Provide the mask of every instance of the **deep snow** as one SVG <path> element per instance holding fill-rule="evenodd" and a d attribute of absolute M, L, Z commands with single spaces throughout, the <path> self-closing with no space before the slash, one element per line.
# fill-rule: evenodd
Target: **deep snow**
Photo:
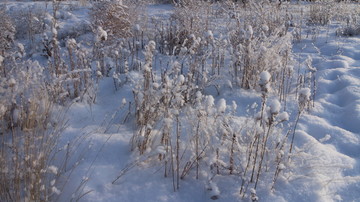
<path fill-rule="evenodd" d="M 326 28 L 322 28 L 316 40 L 306 38 L 298 43 L 294 43 L 294 54 L 299 63 L 304 62 L 309 55 L 312 59 L 312 66 L 317 69 L 316 75 L 317 87 L 315 106 L 309 112 L 302 115 L 295 138 L 295 148 L 290 164 L 280 176 L 273 192 L 269 190 L 261 190 L 258 194 L 260 201 L 355 201 L 360 200 L 360 37 L 341 38 L 332 34 L 328 37 Z M 74 103 L 68 111 L 69 125 L 64 133 L 63 142 L 70 141 L 80 136 L 87 137 L 82 139 L 85 151 L 82 159 L 60 197 L 60 201 L 68 201 L 72 196 L 76 197 L 87 192 L 79 201 L 122 201 L 126 202 L 149 201 L 194 202 L 211 201 L 209 193 L 202 182 L 190 178 L 182 181 L 179 192 L 173 192 L 170 178 L 164 178 L 160 172 L 161 166 L 142 163 L 137 163 L 135 167 L 127 172 L 113 184 L 112 182 L 121 174 L 122 169 L 137 161 L 141 162 L 141 157 L 133 156 L 128 143 L 136 128 L 131 119 L 125 121 L 128 113 L 128 103 L 133 99 L 131 83 L 126 85 L 118 91 L 115 91 L 112 78 L 105 78 L 100 81 L 96 103 L 91 105 L 83 103 Z M 228 88 L 215 98 L 217 102 L 224 97 L 229 105 L 234 100 L 238 106 L 238 115 L 245 115 L 247 108 L 255 102 L 260 103 L 259 92 Z M 238 195 L 240 178 L 229 178 L 219 177 L 218 184 L 220 195 L 219 201 L 239 201 Z M 166 18 L 172 13 L 172 5 L 150 5 L 146 11 L 152 16 Z M 85 21 L 86 10 L 78 9 L 77 15 L 65 13 L 64 20 L 69 19 L 68 23 L 61 26 L 68 26 Z M 85 178 L 86 182 L 81 190 L 73 195 L 77 187 Z M 13 7 L 22 6 L 27 3 L 14 3 L 7 6 Z M 335 32 L 335 27 L 331 27 L 330 34 Z M 290 109 L 296 106 L 289 104 Z M 125 98 L 126 104 L 121 102 Z M 224 108 L 223 104 L 219 107 Z"/>
<path fill-rule="evenodd" d="M 360 41 L 359 37 L 341 38 L 332 35 L 327 43 L 325 39 L 326 30 L 322 30 L 317 40 L 306 39 L 294 44 L 294 53 L 303 61 L 309 56 L 313 58 L 312 66 L 317 69 L 316 76 L 318 88 L 316 95 L 315 106 L 312 110 L 301 117 L 295 140 L 296 148 L 292 158 L 291 166 L 283 173 L 275 186 L 275 191 L 266 190 L 259 193 L 260 201 L 357 201 L 360 197 L 360 100 Z M 75 176 L 81 176 L 88 167 L 95 153 L 100 152 L 91 168 L 91 174 L 85 190 L 93 190 L 82 201 L 212 201 L 209 197 L 209 193 L 201 182 L 191 179 L 184 180 L 179 192 L 173 192 L 170 179 L 163 178 L 159 171 L 162 167 L 155 165 L 143 165 L 128 172 L 114 184 L 110 183 L 117 177 L 125 166 L 133 161 L 128 143 L 134 129 L 132 124 L 117 124 L 126 117 L 126 107 L 118 111 L 119 115 L 111 123 L 111 130 L 105 133 L 97 133 L 89 135 L 94 145 L 91 151 L 93 155 L 88 156 Z M 98 102 L 93 106 L 92 113 L 89 113 L 89 107 L 79 104 L 73 106 L 70 113 L 75 115 L 70 121 L 72 133 L 76 134 L 84 127 L 99 128 L 103 117 L 109 117 L 119 109 L 120 101 L 123 97 L 130 101 L 132 97 L 130 90 L 114 91 L 111 79 L 106 79 L 101 82 Z M 244 114 L 245 109 L 254 102 L 259 102 L 259 98 L 256 92 L 233 89 L 228 89 L 215 99 L 225 98 L 228 102 L 235 100 L 240 109 L 239 114 Z M 219 179 L 219 184 L 221 195 L 219 201 L 238 201 L 238 191 L 240 179 Z M 153 6 L 149 10 L 155 14 L 159 9 L 169 9 L 169 7 Z M 77 129 L 71 126 L 77 125 Z"/>

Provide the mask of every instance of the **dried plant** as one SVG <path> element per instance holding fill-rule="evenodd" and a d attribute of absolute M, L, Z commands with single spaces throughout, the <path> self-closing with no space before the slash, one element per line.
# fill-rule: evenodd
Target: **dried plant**
<path fill-rule="evenodd" d="M 134 19 L 130 11 L 129 7 L 125 5 L 120 1 L 101 1 L 103 2 L 93 3 L 91 14 L 93 24 L 94 28 L 101 27 L 107 32 L 109 36 L 109 40 L 131 36 L 132 34 L 131 30 Z"/>
<path fill-rule="evenodd" d="M 0 23 L 0 55 L 1 57 L 5 57 L 5 51 L 11 47 L 15 36 L 15 31 L 16 31 L 12 21 L 8 14 L 7 15 L 6 10 L 4 6 L 0 7 L 0 18 L 2 19 Z M 0 72 L 5 74 L 7 73 L 5 72 Z"/>

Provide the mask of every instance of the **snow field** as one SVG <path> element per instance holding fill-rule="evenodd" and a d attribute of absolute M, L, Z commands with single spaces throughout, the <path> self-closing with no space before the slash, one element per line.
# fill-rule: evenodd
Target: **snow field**
<path fill-rule="evenodd" d="M 107 77 L 98 70 L 96 103 L 73 102 L 67 113 L 68 121 L 59 143 L 59 147 L 72 143 L 78 148 L 73 150 L 71 162 L 77 165 L 72 172 L 65 187 L 60 191 L 55 186 L 53 192 L 58 195 L 57 201 L 119 201 L 130 202 L 145 201 L 198 202 L 215 200 L 220 201 L 248 201 L 252 200 L 267 201 L 357 201 L 360 197 L 360 41 L 358 36 L 346 38 L 335 37 L 336 26 L 320 27 L 317 35 L 306 37 L 307 30 L 303 30 L 303 39 L 293 44 L 292 73 L 296 75 L 297 68 L 305 69 L 306 64 L 316 80 L 316 93 L 313 107 L 313 89 L 305 84 L 288 94 L 286 105 L 274 95 L 275 89 L 270 89 L 275 74 L 262 69 L 253 76 L 259 79 L 251 82 L 247 85 L 257 85 L 251 90 L 240 89 L 238 84 L 230 79 L 221 78 L 205 87 L 201 93 L 197 91 L 194 109 L 186 107 L 186 116 L 178 109 L 171 110 L 172 115 L 162 120 L 157 126 L 149 122 L 142 127 L 151 130 L 152 142 L 141 156 L 138 147 L 131 147 L 139 129 L 136 123 L 134 96 L 141 101 L 148 96 L 149 102 L 158 104 L 159 92 L 149 90 L 148 94 L 134 95 L 146 75 L 154 80 L 149 89 L 160 89 L 161 64 L 170 63 L 174 72 L 179 71 L 187 57 L 181 55 L 193 51 L 191 47 L 181 47 L 179 61 L 171 63 L 174 56 L 153 61 L 153 56 L 157 54 L 159 45 L 154 42 L 147 43 L 144 66 L 141 71 L 127 73 L 128 80 L 115 88 L 117 76 Z M 175 188 L 175 178 L 169 174 L 165 179 L 164 174 L 165 166 L 164 161 L 157 161 L 158 155 L 166 155 L 168 146 L 156 144 L 161 141 L 162 127 L 169 127 L 171 131 L 176 131 L 175 117 L 179 118 L 183 130 L 178 134 L 182 139 L 178 147 L 182 153 L 181 158 L 192 159 L 191 153 L 186 153 L 187 148 L 193 147 L 196 120 L 201 127 L 201 138 L 207 140 L 205 136 L 213 130 L 220 134 L 230 131 L 230 135 L 222 142 L 220 136 L 211 136 L 208 140 L 219 144 L 208 150 L 209 155 L 202 155 L 200 173 L 196 172 L 195 166 L 180 181 L 179 189 Z M 90 42 L 94 37 L 91 31 L 87 5 L 86 7 L 70 5 L 59 11 L 59 38 L 65 43 L 66 36 L 73 36 L 81 46 L 89 48 Z M 240 162 L 246 162 L 249 154 L 249 143 L 256 145 L 257 134 L 259 140 L 267 137 L 256 133 L 265 129 L 271 130 L 268 147 L 264 147 L 264 161 L 257 190 L 253 189 L 254 183 L 249 183 L 251 168 L 246 176 L 242 174 L 245 168 Z M 167 77 L 168 90 L 173 91 L 175 97 L 173 105 L 183 106 L 185 102 L 182 97 L 183 86 L 187 85 L 188 78 L 182 74 L 172 81 Z M 152 19 L 167 19 L 175 11 L 172 5 L 148 5 L 146 11 Z M 286 142 L 285 151 L 276 146 L 285 136 L 288 129 L 289 139 L 294 132 L 295 136 L 293 152 L 288 154 L 289 141 Z M 11 2 L 8 6 L 9 10 L 26 9 L 28 5 L 44 7 L 43 2 Z M 269 27 L 253 27 L 249 26 L 240 33 L 245 35 L 238 40 L 251 41 L 257 28 L 269 32 Z M 210 45 L 216 39 L 221 38 L 216 30 L 207 30 L 204 34 Z M 108 39 L 107 31 L 98 27 L 97 43 Z M 304 106 L 296 130 L 292 131 L 299 107 Z M 264 60 L 265 65 L 280 65 L 280 58 Z M 231 159 L 240 164 L 230 176 Z M 220 174 L 214 174 L 216 169 L 209 167 L 223 165 Z M 193 35 L 188 37 L 193 40 L 194 44 L 198 45 L 202 42 Z M 33 56 L 45 64 L 46 60 L 35 52 Z M 239 194 L 243 182 L 247 188 L 243 196 Z M 274 53 L 262 46 L 261 50 L 273 57 Z M 59 172 L 57 167 L 52 166 L 48 169 L 54 174 Z M 278 165 L 273 165 L 272 157 L 281 159 Z M 234 146 L 237 152 L 234 158 L 229 154 Z M 274 168 L 279 174 L 274 184 Z M 256 119 L 262 121 L 263 126 L 257 126 Z M 222 156 L 216 157 L 215 147 Z M 238 141 L 231 141 L 235 134 Z M 229 65 L 230 61 L 225 61 L 224 66 Z M 245 129 L 255 133 L 244 133 Z M 225 28 L 225 22 L 218 27 Z M 278 148 L 273 150 L 265 150 L 268 148 Z M 221 119 L 225 124 L 218 124 Z M 52 181 L 53 185 L 61 182 Z M 270 50 L 278 50 L 272 46 Z M 27 48 L 26 40 L 22 39 Z M 213 21 L 209 26 L 214 27 Z M 137 25 L 136 30 L 142 29 Z"/>

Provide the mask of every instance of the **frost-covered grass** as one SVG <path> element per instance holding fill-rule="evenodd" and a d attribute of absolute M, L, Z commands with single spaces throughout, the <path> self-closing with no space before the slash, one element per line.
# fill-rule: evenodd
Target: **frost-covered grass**
<path fill-rule="evenodd" d="M 1 200 L 118 201 L 190 201 L 237 201 L 241 200 L 262 201 L 321 201 L 354 200 L 360 196 L 356 188 L 359 184 L 358 155 L 360 139 L 357 124 L 359 120 L 359 75 L 358 38 L 342 38 L 349 28 L 358 26 L 359 9 L 355 4 L 330 2 L 306 3 L 233 2 L 227 1 L 213 3 L 189 0 L 177 6 L 170 4 L 147 5 L 140 1 L 125 1 L 121 2 L 92 3 L 66 2 L 11 2 L 4 4 L 0 13 L 1 19 L 0 62 L 1 170 L 2 180 L 0 188 Z"/>

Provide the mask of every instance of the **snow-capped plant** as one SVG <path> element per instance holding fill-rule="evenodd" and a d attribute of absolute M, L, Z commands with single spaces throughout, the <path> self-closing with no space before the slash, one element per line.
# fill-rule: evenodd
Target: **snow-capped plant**
<path fill-rule="evenodd" d="M 98 42 L 106 41 L 108 37 L 108 35 L 106 31 L 104 30 L 103 29 L 101 26 L 98 26 L 96 30 L 95 37 L 95 41 Z"/>
<path fill-rule="evenodd" d="M 250 198 L 252 202 L 257 202 L 259 200 L 257 194 L 256 195 L 256 190 L 254 189 L 250 189 L 250 195 L 251 193 Z"/>
<path fill-rule="evenodd" d="M 261 72 L 260 77 L 259 84 L 261 91 L 262 104 L 260 117 L 259 118 L 261 122 L 260 123 L 261 126 L 263 124 L 264 112 L 266 106 L 265 104 L 267 100 L 268 94 L 270 90 L 270 82 L 271 76 L 269 72 L 265 71 L 263 72 Z"/>
<path fill-rule="evenodd" d="M 280 87 L 273 89 L 279 90 L 279 95 L 281 95 L 281 89 L 285 88 L 286 82 L 280 74 L 285 74 L 288 70 L 288 62 L 290 58 L 291 42 L 291 36 L 288 32 L 286 27 L 284 27 L 283 22 L 287 20 L 276 5 L 274 4 L 263 6 L 255 2 L 250 2 L 250 7 L 245 10 L 238 10 L 237 13 L 234 24 L 236 23 L 237 28 L 232 30 L 228 33 L 231 46 L 230 53 L 232 57 L 233 77 L 235 83 L 245 89 L 254 89 L 257 85 L 258 76 L 260 72 L 267 71 L 274 76 L 273 81 L 280 81 L 275 83 Z M 252 15 L 256 15 L 256 17 L 248 17 Z M 278 16 L 278 18 L 274 18 L 274 16 Z"/>
<path fill-rule="evenodd" d="M 80 47 L 77 43 L 75 39 L 67 39 L 66 44 L 69 60 L 68 65 L 64 68 L 67 68 L 66 81 L 68 96 L 72 99 L 76 98 L 80 98 L 81 101 L 85 100 L 89 103 L 95 102 L 94 97 L 94 86 L 92 78 L 92 73 L 91 66 L 89 63 L 90 58 L 89 57 L 89 53 Z M 68 87 L 72 85 L 72 88 Z"/>
<path fill-rule="evenodd" d="M 225 113 L 226 107 L 226 100 L 224 99 L 220 99 L 217 104 L 217 109 L 218 113 Z"/>
<path fill-rule="evenodd" d="M 261 89 L 261 92 L 267 94 L 270 90 L 270 82 L 271 76 L 269 72 L 265 71 L 264 71 L 260 73 L 259 85 Z"/>
<path fill-rule="evenodd" d="M 308 57 L 305 61 L 307 69 L 306 78 L 306 87 L 310 89 L 311 91 L 311 96 L 310 98 L 313 102 L 312 107 L 315 107 L 315 99 L 317 87 L 316 75 L 317 69 L 312 64 L 312 58 Z M 309 105 L 308 105 L 309 107 L 311 106 Z"/>
<path fill-rule="evenodd" d="M 0 77 L 0 107 L 1 111 L 0 116 L 0 128 L 2 137 L 0 141 L 0 168 L 3 172 L 0 173 L 1 177 L 0 188 L 0 200 L 5 201 L 20 200 L 50 200 L 53 198 L 51 189 L 56 184 L 50 182 L 59 177 L 60 173 L 54 173 L 57 169 L 50 164 L 55 155 L 59 137 L 65 125 L 64 118 L 61 110 L 54 112 L 54 106 L 48 92 L 49 86 L 45 85 L 46 78 L 43 72 L 44 68 L 37 63 L 29 60 L 15 63 L 16 67 L 9 72 L 9 80 L 5 77 Z M 47 172 L 49 167 L 51 172 Z"/>
<path fill-rule="evenodd" d="M 304 89 L 300 89 L 298 97 L 298 111 L 294 127 L 292 136 L 291 143 L 289 151 L 290 153 L 292 152 L 295 135 L 298 122 L 302 113 L 303 113 L 306 107 L 306 106 L 310 105 L 311 92 L 309 88 L 302 88 Z"/>
<path fill-rule="evenodd" d="M 154 53 L 156 46 L 155 41 L 150 41 L 145 49 L 145 64 L 142 71 L 142 77 L 140 83 L 137 84 L 137 88 L 134 90 L 134 94 L 136 110 L 136 116 L 137 122 L 140 128 L 137 135 L 133 139 L 133 149 L 137 146 L 141 155 L 148 149 L 149 145 L 151 129 L 152 125 L 157 121 L 158 117 L 162 115 L 162 111 L 164 109 L 156 107 L 154 110 L 153 106 L 154 107 L 160 98 L 156 99 L 156 91 L 161 86 L 154 82 L 152 72 L 152 65 Z M 165 80 L 165 83 L 163 84 L 164 90 L 172 86 L 168 86 L 168 80 Z M 167 104 L 168 100 L 166 99 L 163 101 Z"/>
<path fill-rule="evenodd" d="M 299 111 L 303 111 L 308 104 L 309 104 L 310 100 L 311 92 L 309 88 L 302 88 L 304 89 L 300 89 L 299 93 L 298 102 L 299 107 Z"/>

